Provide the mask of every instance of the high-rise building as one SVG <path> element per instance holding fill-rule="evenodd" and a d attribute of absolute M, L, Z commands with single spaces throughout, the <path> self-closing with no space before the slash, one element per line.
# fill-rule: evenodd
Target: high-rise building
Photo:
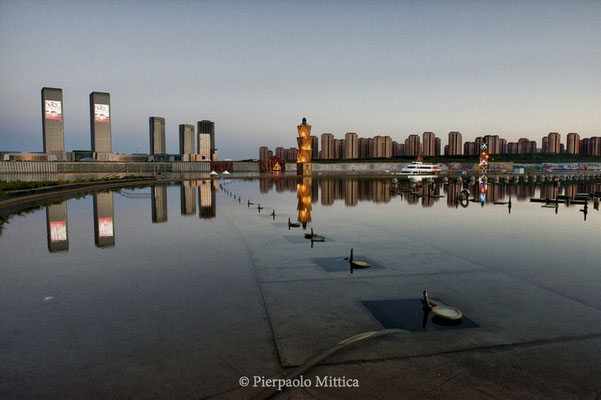
<path fill-rule="evenodd" d="M 298 148 L 294 147 L 293 147 L 286 150 L 286 161 L 295 162 L 297 162 L 298 156 Z"/>
<path fill-rule="evenodd" d="M 362 159 L 369 158 L 369 139 L 365 138 L 360 138 L 358 139 L 359 145 L 359 158 Z"/>
<path fill-rule="evenodd" d="M 549 138 L 550 137 L 546 136 L 542 138 L 542 153 L 548 153 L 549 151 Z"/>
<path fill-rule="evenodd" d="M 259 160 L 265 160 L 270 158 L 269 155 L 269 148 L 266 146 L 261 146 L 259 150 Z"/>
<path fill-rule="evenodd" d="M 111 127 L 110 104 L 110 93 L 92 92 L 89 97 L 90 105 L 91 144 L 91 149 L 93 152 L 110 153 L 112 148 L 111 143 Z"/>
<path fill-rule="evenodd" d="M 483 139 L 487 144 L 488 153 L 492 155 L 493 154 L 501 154 L 501 140 L 498 135 L 485 135 Z"/>
<path fill-rule="evenodd" d="M 434 133 L 432 132 L 423 132 L 422 139 L 423 140 L 422 153 L 423 156 L 434 156 L 436 152 L 436 137 Z"/>
<path fill-rule="evenodd" d="M 451 131 L 448 135 L 448 143 L 449 149 L 448 151 L 449 155 L 461 155 L 462 153 L 462 136 L 460 132 L 455 131 Z"/>
<path fill-rule="evenodd" d="M 311 136 L 312 143 L 311 148 L 312 152 L 311 159 L 314 160 L 318 160 L 319 158 L 319 138 L 316 136 Z"/>
<path fill-rule="evenodd" d="M 217 150 L 215 146 L 215 122 L 208 120 L 202 120 L 197 122 L 198 148 L 198 153 L 202 159 L 217 161 Z M 201 145 L 203 146 L 201 150 Z"/>
<path fill-rule="evenodd" d="M 150 147 L 150 154 L 154 155 L 157 154 L 166 154 L 165 137 L 165 119 L 161 117 L 156 117 L 152 116 L 154 117 L 149 117 L 149 125 Z"/>
<path fill-rule="evenodd" d="M 342 159 L 344 156 L 344 139 L 334 139 L 334 159 Z"/>
<path fill-rule="evenodd" d="M 588 150 L 587 154 L 597 156 L 601 155 L 601 137 L 596 136 L 590 138 L 588 144 Z"/>
<path fill-rule="evenodd" d="M 43 139 L 43 148 L 44 153 L 55 152 L 65 152 L 64 141 L 63 101 L 62 89 L 56 88 L 50 88 L 44 87 L 41 91 L 42 121 Z"/>
<path fill-rule="evenodd" d="M 508 140 L 501 138 L 499 142 L 500 142 L 500 153 L 498 154 L 506 154 L 507 141 Z"/>
<path fill-rule="evenodd" d="M 152 219 L 152 223 L 162 223 L 168 221 L 167 208 L 167 189 L 166 185 L 151 186 L 151 197 Z"/>
<path fill-rule="evenodd" d="M 393 139 L 389 136 L 384 136 L 384 153 L 383 157 L 386 158 L 391 158 L 393 153 L 392 140 Z"/>
<path fill-rule="evenodd" d="M 436 137 L 435 140 L 435 156 L 440 156 L 441 154 L 441 139 L 440 137 Z"/>
<path fill-rule="evenodd" d="M 560 139 L 560 134 L 556 132 L 550 132 L 548 135 L 548 153 L 559 153 L 561 152 Z"/>
<path fill-rule="evenodd" d="M 65 251 L 69 249 L 67 214 L 67 201 L 56 204 L 51 204 L 46 207 L 47 235 L 47 243 L 49 252 Z"/>
<path fill-rule="evenodd" d="M 417 156 L 421 154 L 421 148 L 420 139 L 418 135 L 413 134 L 408 136 L 408 137 L 405 141 L 405 155 L 412 156 Z"/>
<path fill-rule="evenodd" d="M 329 133 L 323 133 L 321 136 L 321 159 L 334 159 L 335 154 L 334 147 L 334 138 L 333 134 Z"/>
<path fill-rule="evenodd" d="M 179 124 L 179 145 L 180 155 L 185 155 L 194 154 L 194 125 L 188 124 Z"/>
<path fill-rule="evenodd" d="M 508 144 L 507 142 L 507 147 L 506 154 L 520 154 L 520 149 L 522 149 L 524 147 L 520 144 L 522 143 L 514 142 L 509 142 Z"/>
<path fill-rule="evenodd" d="M 466 155 L 475 155 L 479 154 L 479 150 L 476 150 L 476 143 L 474 142 L 466 141 L 464 144 L 463 154 Z"/>
<path fill-rule="evenodd" d="M 528 138 L 520 138 L 517 143 L 517 148 L 515 153 L 510 153 L 513 154 L 523 154 L 528 153 L 529 147 L 529 142 L 530 142 Z"/>
<path fill-rule="evenodd" d="M 368 158 L 374 158 L 376 157 L 375 138 L 368 138 Z"/>
<path fill-rule="evenodd" d="M 217 159 L 216 155 L 218 150 L 215 147 L 215 123 L 209 120 L 202 120 L 197 122 L 197 133 L 198 139 L 197 152 L 200 156 L 201 159 L 206 160 L 216 161 Z"/>
<path fill-rule="evenodd" d="M 344 147 L 344 159 L 355 159 L 359 158 L 359 145 L 358 134 L 350 132 L 345 134 Z"/>
<path fill-rule="evenodd" d="M 580 149 L 580 138 L 578 134 L 579 133 L 572 132 L 567 134 L 567 147 L 566 149 L 567 153 L 572 154 L 578 154 Z"/>
<path fill-rule="evenodd" d="M 286 149 L 280 146 L 275 148 L 275 155 L 278 157 L 282 160 L 286 161 L 287 159 L 288 149 Z"/>

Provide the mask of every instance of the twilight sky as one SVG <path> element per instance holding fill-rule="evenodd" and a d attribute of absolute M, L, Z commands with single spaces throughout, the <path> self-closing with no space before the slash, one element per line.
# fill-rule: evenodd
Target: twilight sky
<path fill-rule="evenodd" d="M 389 135 L 398 142 L 411 134 L 434 131 L 446 145 L 448 131 L 460 130 L 465 141 L 484 134 L 498 134 L 512 142 L 524 136 L 538 141 L 550 131 L 559 131 L 563 143 L 568 132 L 576 131 L 583 137 L 601 136 L 601 1 L 296 1 L 44 1 L 0 0 L 0 150 L 42 151 L 40 91 L 43 86 L 62 88 L 64 97 L 65 149 L 90 149 L 88 94 L 93 91 L 110 92 L 113 151 L 122 153 L 149 152 L 148 116 L 166 117 L 167 152 L 178 152 L 178 125 L 208 119 L 216 122 L 216 139 L 220 159 L 257 158 L 259 145 L 296 147 L 296 126 L 304 115 L 312 125 L 314 136 L 329 131 L 339 138 L 347 132 L 357 132 L 360 136 Z"/>

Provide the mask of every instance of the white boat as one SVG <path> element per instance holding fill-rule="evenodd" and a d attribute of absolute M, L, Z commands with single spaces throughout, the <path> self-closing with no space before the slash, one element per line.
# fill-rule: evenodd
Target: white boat
<path fill-rule="evenodd" d="M 401 170 L 400 175 L 413 176 L 420 176 L 424 177 L 426 176 L 431 177 L 435 177 L 440 171 L 437 165 L 425 163 L 421 161 L 414 161 Z"/>

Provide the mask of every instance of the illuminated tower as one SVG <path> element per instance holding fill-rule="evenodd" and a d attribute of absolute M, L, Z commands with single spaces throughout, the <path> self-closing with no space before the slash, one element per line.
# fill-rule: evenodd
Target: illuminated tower
<path fill-rule="evenodd" d="M 64 152 L 64 128 L 62 107 L 63 99 L 62 89 L 44 87 L 41 92 L 42 102 L 42 118 L 43 144 L 45 153 L 54 152 Z"/>
<path fill-rule="evenodd" d="M 311 126 L 307 125 L 306 118 L 302 118 L 302 125 L 297 126 L 298 132 L 297 142 L 299 147 L 297 162 L 297 175 L 312 175 L 312 163 L 311 165 L 312 152 L 311 148 L 312 144 L 312 139 L 310 135 L 311 131 Z"/>
<path fill-rule="evenodd" d="M 111 128 L 110 105 L 110 93 L 92 92 L 89 97 L 90 99 L 90 114 L 91 136 L 91 148 L 92 152 L 111 153 Z"/>

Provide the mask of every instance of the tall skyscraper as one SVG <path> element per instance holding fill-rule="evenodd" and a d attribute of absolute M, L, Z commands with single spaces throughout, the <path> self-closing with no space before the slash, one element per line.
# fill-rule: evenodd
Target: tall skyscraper
<path fill-rule="evenodd" d="M 344 147 L 344 159 L 355 159 L 359 158 L 359 145 L 358 134 L 349 132 L 345 134 Z"/>
<path fill-rule="evenodd" d="M 55 152 L 64 152 L 64 132 L 63 109 L 63 98 L 62 89 L 44 87 L 41 91 L 42 121 L 43 139 L 43 145 L 44 153 Z"/>
<path fill-rule="evenodd" d="M 110 104 L 110 94 L 101 92 L 92 92 L 89 97 L 90 101 L 90 113 L 91 135 L 91 149 L 93 152 L 108 153 L 112 152 L 111 141 L 111 127 Z"/>
<path fill-rule="evenodd" d="M 198 153 L 202 159 L 205 159 L 213 161 L 217 161 L 217 150 L 215 146 L 215 123 L 209 120 L 202 120 L 197 122 L 198 144 Z M 203 146 L 201 149 L 201 145 Z"/>
<path fill-rule="evenodd" d="M 448 151 L 448 155 L 462 155 L 462 136 L 460 132 L 455 131 L 451 131 L 448 135 L 448 144 L 449 148 Z"/>
<path fill-rule="evenodd" d="M 433 156 L 435 155 L 436 145 L 436 137 L 434 133 L 432 132 L 424 132 L 422 137 L 423 141 L 422 154 L 424 156 Z"/>
<path fill-rule="evenodd" d="M 179 124 L 179 147 L 180 155 L 185 155 L 194 154 L 194 125 L 188 124 Z"/>
<path fill-rule="evenodd" d="M 334 138 L 333 134 L 329 133 L 323 133 L 321 136 L 321 159 L 334 159 L 335 152 L 334 151 Z"/>
<path fill-rule="evenodd" d="M 548 135 L 548 153 L 560 153 L 561 149 L 560 140 L 560 134 L 556 132 L 550 132 Z"/>
<path fill-rule="evenodd" d="M 572 154 L 578 154 L 580 149 L 580 141 L 579 134 L 574 132 L 568 133 L 567 140 L 566 152 Z"/>
<path fill-rule="evenodd" d="M 153 117 L 155 116 L 149 118 L 149 124 L 150 146 L 150 154 L 154 155 L 157 154 L 166 154 L 165 141 L 165 119 L 161 117 Z"/>
<path fill-rule="evenodd" d="M 441 154 L 441 139 L 440 137 L 436 137 L 435 140 L 435 156 L 440 156 Z"/>

